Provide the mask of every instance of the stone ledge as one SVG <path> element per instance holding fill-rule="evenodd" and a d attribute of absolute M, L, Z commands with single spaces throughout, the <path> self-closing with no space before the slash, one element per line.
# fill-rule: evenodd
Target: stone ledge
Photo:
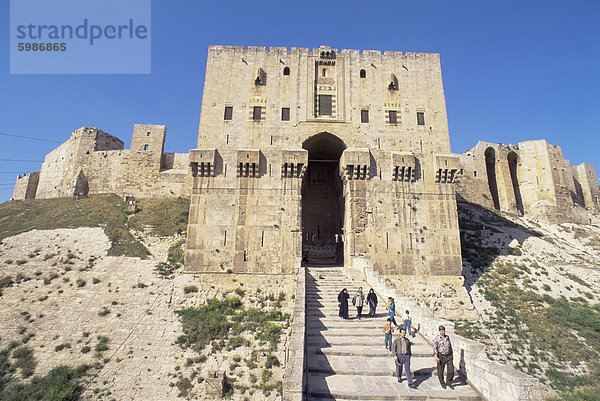
<path fill-rule="evenodd" d="M 453 322 L 437 318 L 420 316 L 418 319 L 421 326 L 421 334 L 430 342 L 438 333 L 438 325 L 445 325 L 446 333 L 451 336 L 454 353 L 454 364 L 457 373 L 463 377 L 489 401 L 535 401 L 543 399 L 541 385 L 539 380 L 513 368 L 487 359 L 484 345 L 480 343 L 455 334 Z"/>
<path fill-rule="evenodd" d="M 287 345 L 286 352 L 285 370 L 283 381 L 283 400 L 288 401 L 301 401 L 303 398 L 306 380 L 305 371 L 306 361 L 305 354 L 306 350 L 305 337 L 306 315 L 305 289 L 306 285 L 306 269 L 300 265 L 299 260 L 296 262 L 297 268 L 297 283 L 295 299 L 294 313 L 292 319 L 292 328 L 290 338 Z"/>

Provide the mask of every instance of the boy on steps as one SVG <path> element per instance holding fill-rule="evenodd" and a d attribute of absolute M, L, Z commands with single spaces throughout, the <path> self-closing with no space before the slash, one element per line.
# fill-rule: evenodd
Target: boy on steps
<path fill-rule="evenodd" d="M 385 336 L 385 343 L 386 349 L 388 349 L 391 353 L 392 349 L 392 333 L 394 332 L 394 328 L 392 325 L 391 320 L 392 319 L 388 318 L 386 324 L 383 329 L 383 332 Z"/>

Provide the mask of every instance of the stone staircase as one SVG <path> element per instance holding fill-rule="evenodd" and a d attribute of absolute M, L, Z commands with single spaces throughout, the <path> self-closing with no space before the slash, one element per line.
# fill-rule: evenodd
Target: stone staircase
<path fill-rule="evenodd" d="M 462 379 L 455 378 L 454 389 L 442 389 L 436 375 L 436 367 L 431 348 L 419 334 L 410 340 L 414 343 L 412 349 L 411 367 L 417 388 L 409 389 L 404 373 L 402 383 L 397 383 L 393 356 L 385 348 L 382 330 L 387 318 L 385 311 L 385 301 L 378 293 L 379 301 L 376 318 L 364 317 L 368 310 L 368 306 L 363 308 L 363 319 L 356 318 L 356 308 L 351 305 L 351 298 L 361 285 L 364 293 L 368 293 L 369 287 L 365 282 L 350 282 L 338 267 L 309 267 L 306 282 L 306 321 L 308 381 L 307 395 L 310 400 L 481 400 L 477 393 Z M 337 296 L 342 288 L 347 288 L 350 295 L 349 310 L 351 320 L 344 320 L 338 317 Z M 397 305 L 397 311 L 401 311 L 402 305 Z"/>

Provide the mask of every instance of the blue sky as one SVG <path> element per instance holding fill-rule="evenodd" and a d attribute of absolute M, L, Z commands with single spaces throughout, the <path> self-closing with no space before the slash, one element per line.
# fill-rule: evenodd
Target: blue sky
<path fill-rule="evenodd" d="M 166 152 L 186 152 L 196 144 L 207 50 L 210 44 L 315 47 L 323 44 L 338 48 L 391 50 L 440 53 L 452 147 L 452 152 L 463 152 L 481 140 L 506 143 L 545 138 L 551 143 L 562 147 L 563 155 L 574 163 L 591 162 L 600 173 L 600 0 L 526 1 L 445 0 L 441 1 L 303 1 L 224 2 L 189 0 L 152 0 L 152 73 L 148 75 L 9 75 L 9 1 L 2 0 L 0 9 L 0 133 L 42 138 L 49 141 L 26 140 L 0 135 L 0 202 L 9 199 L 17 172 L 37 171 L 45 155 L 81 126 L 95 126 L 124 140 L 128 148 L 134 123 L 167 124 Z"/>

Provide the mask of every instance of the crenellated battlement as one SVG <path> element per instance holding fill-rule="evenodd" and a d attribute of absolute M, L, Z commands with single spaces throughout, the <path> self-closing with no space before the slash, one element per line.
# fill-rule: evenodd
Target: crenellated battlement
<path fill-rule="evenodd" d="M 356 49 L 339 49 L 324 45 L 317 48 L 308 49 L 310 48 L 273 46 L 268 48 L 265 46 L 240 46 L 218 45 L 211 45 L 209 48 L 209 53 L 213 52 L 222 53 L 256 54 L 263 53 L 266 55 L 280 55 L 284 54 L 291 55 L 308 55 L 318 57 L 325 51 L 335 52 L 335 54 L 340 55 L 354 57 L 360 57 L 388 58 L 390 59 L 399 58 L 418 59 L 416 58 L 433 59 L 439 59 L 439 53 L 412 52 L 372 50 L 366 49 L 362 50 Z"/>

